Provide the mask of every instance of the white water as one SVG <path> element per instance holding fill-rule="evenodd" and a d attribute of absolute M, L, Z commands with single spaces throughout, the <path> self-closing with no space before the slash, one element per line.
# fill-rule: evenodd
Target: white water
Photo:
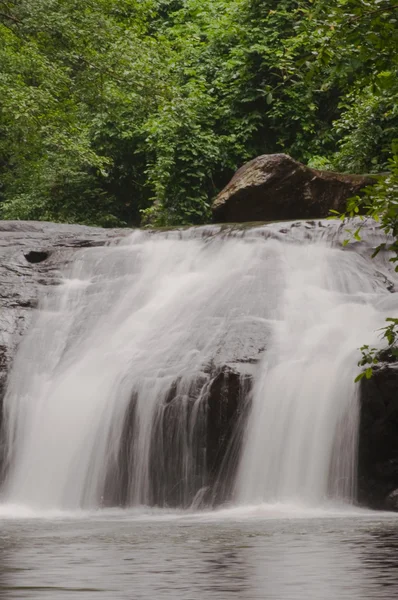
<path fill-rule="evenodd" d="M 312 504 L 320 503 L 328 495 L 351 500 L 355 492 L 355 463 L 357 444 L 358 406 L 358 387 L 354 382 L 358 357 L 357 348 L 375 335 L 371 332 L 381 326 L 380 312 L 372 306 L 382 288 L 375 290 L 375 283 L 363 267 L 359 256 L 320 246 L 286 246 L 281 267 L 285 282 L 277 321 L 274 328 L 271 349 L 265 356 L 254 390 L 253 408 L 247 432 L 247 439 L 238 481 L 239 500 L 256 502 L 282 500 L 305 500 Z"/>
<path fill-rule="evenodd" d="M 378 341 L 374 330 L 382 326 L 386 316 L 393 316 L 395 303 L 386 288 L 387 262 L 376 262 L 336 244 L 337 223 L 320 230 L 292 229 L 289 235 L 278 234 L 277 226 L 228 237 L 214 232 L 154 235 L 137 233 L 121 246 L 84 250 L 65 276 L 64 284 L 43 300 L 35 322 L 17 354 L 5 401 L 7 425 L 9 473 L 4 490 L 5 501 L 42 509 L 93 508 L 104 503 L 133 505 L 174 503 L 183 506 L 198 502 L 207 483 L 204 429 L 207 391 L 212 379 L 212 366 L 226 362 L 233 365 L 239 358 L 260 358 L 259 350 L 266 349 L 255 369 L 253 403 L 235 490 L 239 503 L 295 501 L 318 505 L 327 497 L 348 498 L 354 497 L 357 412 L 355 378 L 358 345 Z"/>

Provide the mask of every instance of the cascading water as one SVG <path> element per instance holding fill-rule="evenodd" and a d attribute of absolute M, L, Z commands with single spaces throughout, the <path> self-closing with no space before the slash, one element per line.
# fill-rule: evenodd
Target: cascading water
<path fill-rule="evenodd" d="M 284 288 L 279 305 L 278 319 L 275 323 L 270 351 L 266 354 L 256 381 L 253 396 L 253 407 L 238 482 L 238 499 L 245 502 L 296 500 L 319 504 L 327 495 L 349 500 L 354 497 L 358 412 L 357 396 L 358 388 L 354 381 L 358 357 L 356 350 L 381 323 L 379 311 L 371 305 L 378 291 L 383 293 L 383 285 L 379 287 L 359 256 L 320 246 L 307 246 L 298 247 L 285 246 L 281 269 L 284 276 Z"/>
<path fill-rule="evenodd" d="M 210 389 L 223 367 L 238 368 L 243 390 L 248 372 L 253 379 L 252 399 L 235 486 L 235 498 L 239 503 L 297 499 L 317 504 L 327 496 L 351 499 L 354 493 L 357 416 L 355 376 L 359 345 L 373 340 L 376 330 L 391 313 L 387 258 L 380 255 L 376 262 L 354 251 L 341 249 L 339 223 L 322 224 L 276 225 L 225 234 L 218 227 L 165 234 L 134 233 L 124 244 L 82 251 L 57 290 L 43 299 L 35 321 L 17 354 L 4 403 L 8 470 L 3 492 L 4 500 L 44 508 L 75 508 L 84 506 L 149 504 L 183 506 L 211 497 L 215 477 L 223 479 L 223 471 L 211 473 L 208 421 Z"/>

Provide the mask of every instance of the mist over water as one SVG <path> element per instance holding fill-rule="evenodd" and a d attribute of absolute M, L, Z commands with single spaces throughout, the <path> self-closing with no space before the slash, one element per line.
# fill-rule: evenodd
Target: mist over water
<path fill-rule="evenodd" d="M 317 506 L 331 498 L 338 502 L 354 500 L 358 409 L 354 380 L 360 344 L 377 342 L 375 331 L 391 313 L 391 271 L 385 256 L 371 261 L 368 250 L 379 241 L 377 232 L 370 231 L 362 253 L 341 248 L 342 233 L 338 223 L 294 226 L 277 225 L 227 234 L 217 227 L 163 234 L 135 233 L 120 245 L 84 250 L 64 274 L 63 284 L 43 298 L 36 320 L 18 351 L 5 400 L 8 474 L 2 494 L 6 502 L 42 511 L 88 509 L 108 505 L 197 507 L 210 484 L 206 467 L 206 401 L 216 365 L 247 366 L 254 381 L 241 458 L 236 456 L 238 473 L 229 502 L 243 504 L 286 502 Z"/>

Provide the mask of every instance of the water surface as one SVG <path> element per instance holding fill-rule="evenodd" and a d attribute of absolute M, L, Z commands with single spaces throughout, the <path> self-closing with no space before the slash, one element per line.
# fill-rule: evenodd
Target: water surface
<path fill-rule="evenodd" d="M 39 600 L 52 599 L 199 600 L 235 598 L 241 600 L 365 600 L 392 599 L 398 596 L 398 518 L 394 515 L 354 511 L 306 511 L 284 506 L 224 510 L 212 513 L 193 513 L 157 511 L 98 511 L 94 513 L 32 513 L 27 509 L 4 507 L 0 511 L 1 524 L 0 545 L 0 598 Z"/>

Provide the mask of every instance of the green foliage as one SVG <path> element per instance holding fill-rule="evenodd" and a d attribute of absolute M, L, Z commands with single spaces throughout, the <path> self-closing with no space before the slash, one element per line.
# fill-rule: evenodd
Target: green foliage
<path fill-rule="evenodd" d="M 342 217 L 353 217 L 360 214 L 362 219 L 365 219 L 362 215 L 380 222 L 381 227 L 386 234 L 386 241 L 379 245 L 372 256 L 376 256 L 381 250 L 393 252 L 390 262 L 397 263 L 395 270 L 398 271 L 398 139 L 393 145 L 393 156 L 388 160 L 389 174 L 375 177 L 375 184 L 364 189 L 362 196 L 357 196 L 348 200 L 347 211 Z M 360 227 L 352 234 L 355 239 L 360 240 Z"/>
<path fill-rule="evenodd" d="M 398 111 L 396 100 L 398 92 L 398 60 L 396 49 L 398 42 L 398 3 L 387 0 L 332 0 L 332 2 L 310 2 L 304 26 L 309 36 L 312 28 L 314 45 L 309 72 L 312 78 L 321 68 L 323 75 L 321 90 L 338 89 L 337 111 L 333 119 L 333 131 L 335 135 L 337 150 L 333 155 L 333 162 L 337 168 L 354 172 L 377 172 L 385 169 L 392 140 L 397 137 Z"/>
<path fill-rule="evenodd" d="M 367 219 L 371 218 L 379 222 L 382 229 L 386 235 L 386 240 L 375 248 L 373 258 L 381 251 L 387 251 L 391 254 L 390 261 L 395 264 L 395 269 L 398 273 L 398 140 L 392 144 L 393 156 L 388 162 L 389 171 L 387 175 L 376 177 L 375 184 L 364 189 L 363 195 L 352 198 L 348 201 L 346 214 L 340 215 L 340 218 L 352 217 L 360 215 L 363 223 Z M 381 330 L 383 340 L 387 345 L 381 351 L 366 345 L 361 348 L 362 357 L 357 366 L 366 367 L 356 378 L 356 382 L 364 377 L 369 378 L 372 373 L 372 367 L 382 360 L 398 360 L 398 318 L 387 318 L 388 325 Z M 344 245 L 348 244 L 351 239 L 361 241 L 361 225 L 353 232 L 348 228 L 349 237 L 345 240 Z"/>
<path fill-rule="evenodd" d="M 390 362 L 398 360 L 398 318 L 389 318 L 385 320 L 390 324 L 381 329 L 382 333 L 381 338 L 388 344 L 381 350 L 365 345 L 360 348 L 362 355 L 362 357 L 358 363 L 358 366 L 365 367 L 361 373 L 356 377 L 355 382 L 357 382 L 364 378 L 369 379 L 373 376 L 373 366 L 378 365 L 381 360 Z"/>
<path fill-rule="evenodd" d="M 2 216 L 6 218 L 34 218 L 103 224 L 123 224 L 137 220 L 141 204 L 147 200 L 141 190 L 142 184 L 133 177 L 137 170 L 144 171 L 145 162 L 137 158 L 142 124 L 157 101 L 158 92 L 166 88 L 164 67 L 160 53 L 160 44 L 147 36 L 148 2 L 90 0 L 84 4 L 69 0 L 22 0 L 16 4 L 8 2 L 0 16 L 0 104 L 0 163 Z"/>
<path fill-rule="evenodd" d="M 159 225 L 206 223 L 212 200 L 240 164 L 259 154 L 284 151 L 314 167 L 378 173 L 388 170 L 392 139 L 398 138 L 397 7 L 389 0 L 211 0 L 35 0 L 0 0 L 0 215 L 4 218 L 31 218 L 99 224 L 124 224 L 155 223 Z"/>

